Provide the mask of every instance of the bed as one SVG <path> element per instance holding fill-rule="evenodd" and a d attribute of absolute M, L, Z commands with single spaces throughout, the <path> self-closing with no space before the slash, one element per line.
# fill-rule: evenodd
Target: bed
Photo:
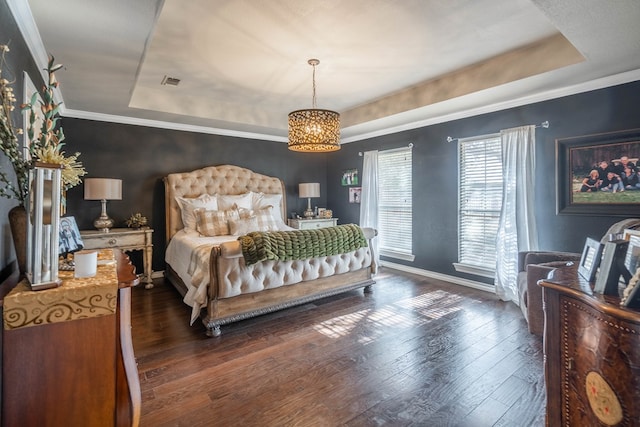
<path fill-rule="evenodd" d="M 164 180 L 165 190 L 167 248 L 165 253 L 166 269 L 165 275 L 182 296 L 185 303 L 192 307 L 190 320 L 192 324 L 201 317 L 209 336 L 220 336 L 222 325 L 313 301 L 317 299 L 360 288 L 369 293 L 376 267 L 372 250 L 371 239 L 375 238 L 376 230 L 350 225 L 341 225 L 320 230 L 294 230 L 286 225 L 286 197 L 284 184 L 279 178 L 264 175 L 233 165 L 207 167 L 189 172 L 169 174 Z M 262 239 L 271 242 L 286 240 L 287 251 L 301 237 L 300 233 L 305 233 L 303 238 L 321 240 L 334 239 L 331 253 L 301 259 L 269 256 L 259 259 L 247 258 L 247 243 Z M 339 239 L 348 232 L 351 239 Z"/>

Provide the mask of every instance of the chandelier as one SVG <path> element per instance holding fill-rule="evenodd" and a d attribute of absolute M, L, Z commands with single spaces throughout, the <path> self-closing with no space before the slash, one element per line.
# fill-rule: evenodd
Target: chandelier
<path fill-rule="evenodd" d="M 309 59 L 308 62 L 313 68 L 313 85 L 312 108 L 293 111 L 288 116 L 289 135 L 288 142 L 288 148 L 293 151 L 306 152 L 328 152 L 335 151 L 340 149 L 340 122 L 339 113 L 334 111 L 316 108 L 316 95 L 315 68 L 319 63 L 319 59 Z"/>

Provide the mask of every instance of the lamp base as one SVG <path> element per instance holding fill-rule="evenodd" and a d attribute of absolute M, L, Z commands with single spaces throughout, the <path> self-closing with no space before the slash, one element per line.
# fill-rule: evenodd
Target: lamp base
<path fill-rule="evenodd" d="M 305 210 L 304 214 L 303 214 L 305 218 L 309 219 L 314 217 L 314 211 L 310 209 L 306 209 L 308 210 Z"/>
<path fill-rule="evenodd" d="M 99 230 L 106 233 L 110 231 L 108 230 L 114 226 L 114 222 L 111 218 L 106 215 L 101 215 L 100 217 L 96 219 L 93 223 L 94 227 Z"/>

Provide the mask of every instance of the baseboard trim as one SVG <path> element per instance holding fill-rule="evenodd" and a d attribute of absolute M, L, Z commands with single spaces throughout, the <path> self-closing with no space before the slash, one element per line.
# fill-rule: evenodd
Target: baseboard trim
<path fill-rule="evenodd" d="M 495 287 L 492 285 L 458 277 L 445 274 L 422 269 L 386 261 L 381 261 L 381 266 L 422 276 L 439 280 L 446 281 L 451 283 L 476 289 L 495 294 Z"/>

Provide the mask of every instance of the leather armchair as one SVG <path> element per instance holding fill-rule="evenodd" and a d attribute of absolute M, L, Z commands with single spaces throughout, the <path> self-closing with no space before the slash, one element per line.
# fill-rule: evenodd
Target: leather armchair
<path fill-rule="evenodd" d="M 542 288 L 536 283 L 540 280 L 546 278 L 550 271 L 556 268 L 567 266 L 571 263 L 579 264 L 581 257 L 580 253 L 549 251 L 525 251 L 519 253 L 518 270 L 519 305 L 527 322 L 530 333 L 542 336 L 544 331 L 544 314 L 542 306 Z M 640 218 L 627 218 L 613 224 L 601 238 L 602 243 L 608 242 L 610 235 L 618 235 L 626 229 L 640 229 Z"/>
<path fill-rule="evenodd" d="M 573 263 L 578 264 L 581 258 L 581 254 L 577 253 L 550 251 L 527 251 L 519 253 L 518 271 L 519 304 L 525 318 L 527 320 L 529 332 L 538 336 L 542 336 L 544 329 L 544 314 L 542 304 L 542 288 L 536 284 L 540 280 L 546 278 L 550 271 L 556 268 L 567 266 Z"/>

